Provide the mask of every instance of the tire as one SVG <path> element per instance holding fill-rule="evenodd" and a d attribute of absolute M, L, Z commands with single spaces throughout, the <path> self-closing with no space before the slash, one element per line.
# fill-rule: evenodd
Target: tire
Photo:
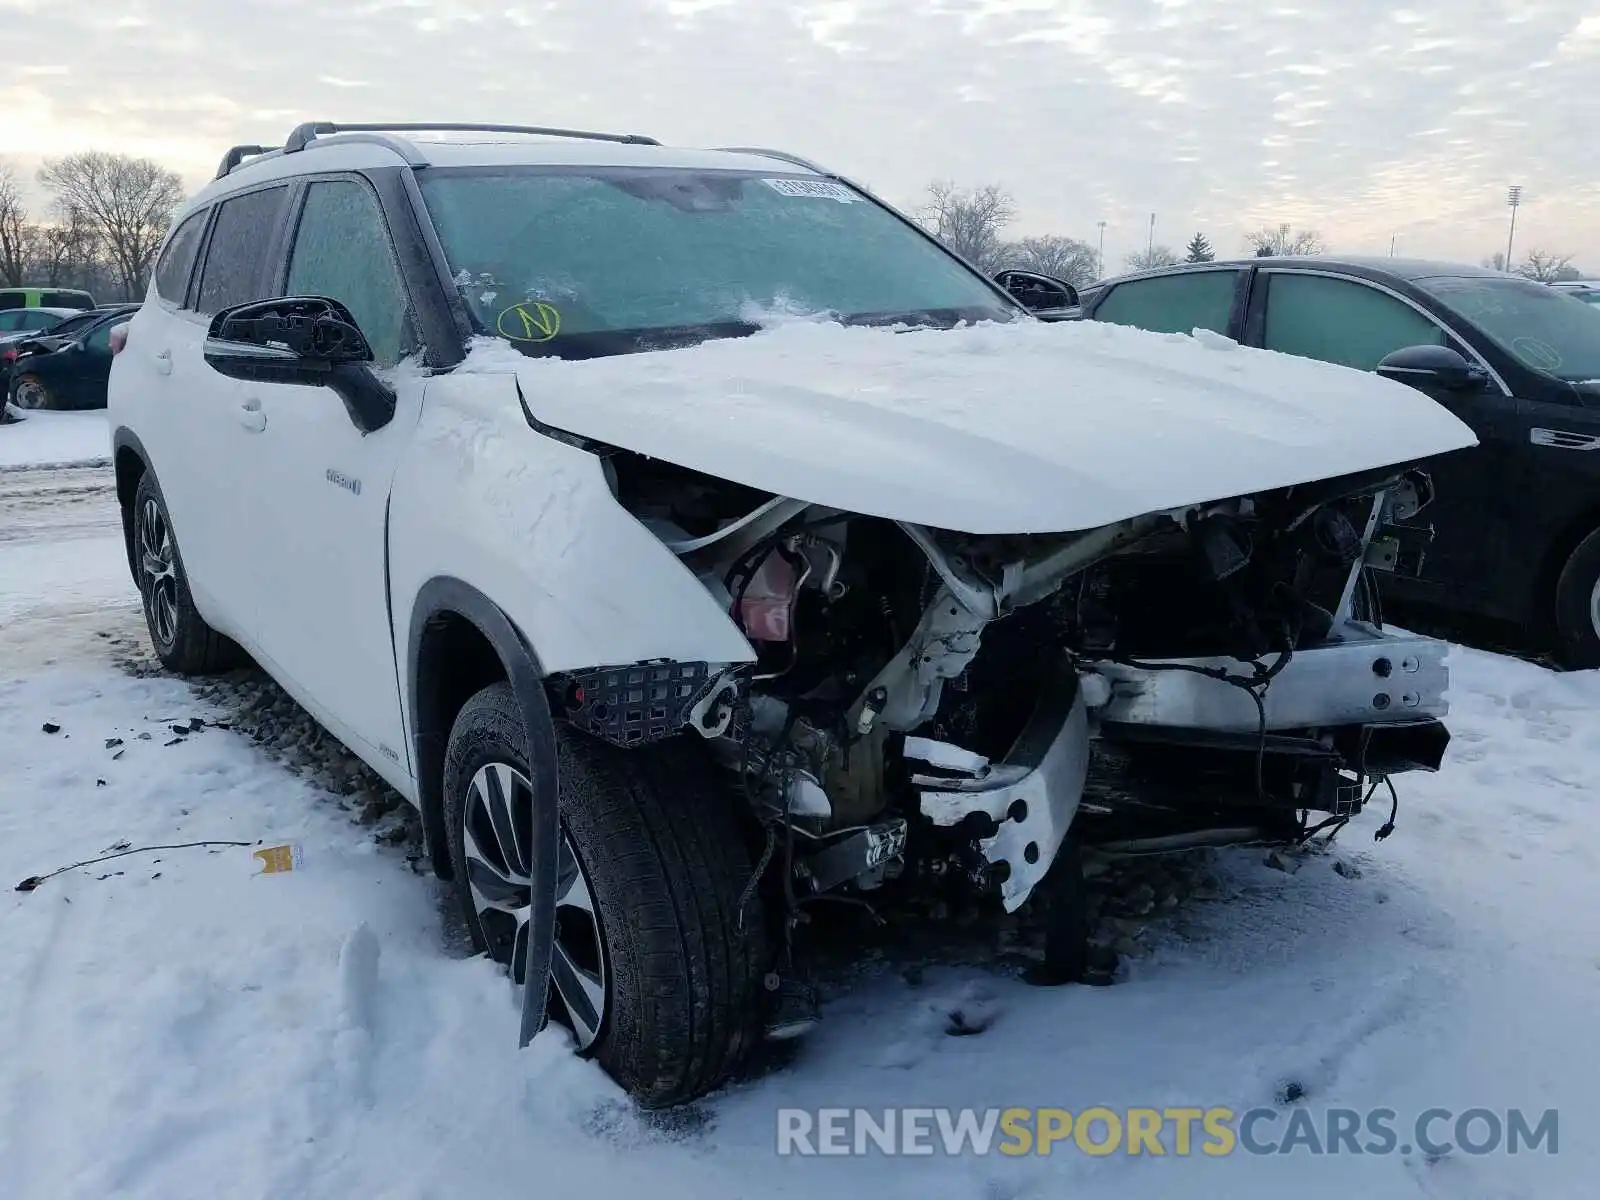
<path fill-rule="evenodd" d="M 209 674 L 235 665 L 242 656 L 233 642 L 211 628 L 195 608 L 165 502 L 152 472 L 146 470 L 136 488 L 131 521 L 132 557 L 147 625 L 156 655 L 166 668 L 181 675 Z"/>
<path fill-rule="evenodd" d="M 55 397 L 48 387 L 35 376 L 24 374 L 13 382 L 10 389 L 10 403 L 19 410 L 28 411 L 50 410 L 56 407 Z"/>
<path fill-rule="evenodd" d="M 1050 986 L 1083 982 L 1089 973 L 1089 927 L 1087 891 L 1080 846 L 1076 837 L 1069 833 L 1059 847 L 1056 858 L 1035 892 L 1035 903 L 1040 909 L 1044 934 L 1044 961 L 1029 974 L 1029 983 Z"/>
<path fill-rule="evenodd" d="M 579 1052 L 592 1057 L 645 1108 L 664 1107 L 697 1099 L 727 1080 L 759 1038 L 763 976 L 768 967 L 766 927 L 758 896 L 750 898 L 741 928 L 737 912 L 753 868 L 729 790 L 710 761 L 691 743 L 674 741 L 624 751 L 558 727 L 557 744 L 563 873 L 551 986 L 551 1015 L 572 1027 Z M 531 777 L 520 708 L 509 684 L 499 683 L 480 691 L 462 709 L 451 730 L 444 770 L 444 811 L 455 894 L 475 944 L 521 980 L 519 927 L 499 909 L 483 909 L 483 861 L 499 852 L 485 845 L 495 833 L 482 819 L 494 774 L 503 794 L 511 795 Z M 567 999 L 577 986 L 580 1009 L 598 988 L 603 1005 L 580 1018 Z M 515 813 L 531 813 L 531 798 L 511 802 Z M 469 868 L 469 838 L 479 857 Z"/>
<path fill-rule="evenodd" d="M 1580 542 L 1567 561 L 1558 579 L 1555 598 L 1555 624 L 1558 643 L 1557 656 L 1566 667 L 1577 669 L 1600 667 L 1600 530 L 1596 530 Z"/>

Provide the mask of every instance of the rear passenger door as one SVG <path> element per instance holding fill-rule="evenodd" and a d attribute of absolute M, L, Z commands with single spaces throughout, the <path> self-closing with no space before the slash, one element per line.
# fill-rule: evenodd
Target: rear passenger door
<path fill-rule="evenodd" d="M 1094 303 L 1090 316 L 1093 320 L 1127 325 L 1152 332 L 1191 334 L 1197 328 L 1237 338 L 1242 324 L 1244 282 L 1248 271 L 1240 267 L 1219 267 L 1138 278 L 1113 285 L 1105 296 Z"/>
<path fill-rule="evenodd" d="M 1420 519 L 1433 523 L 1436 536 L 1427 551 L 1421 581 L 1385 576 L 1389 587 L 1420 599 L 1441 599 L 1446 593 L 1478 595 L 1486 590 L 1497 562 L 1507 561 L 1506 548 L 1516 526 L 1512 490 L 1505 484 L 1516 464 L 1510 439 L 1511 405 L 1502 388 L 1493 382 L 1482 391 L 1467 393 L 1420 389 L 1471 426 L 1482 444 L 1432 459 L 1426 465 L 1437 490 L 1436 504 Z M 1252 331 L 1263 348 L 1371 372 L 1391 352 L 1414 345 L 1447 345 L 1476 362 L 1477 354 L 1421 306 L 1373 281 L 1299 268 L 1261 269 L 1250 307 Z"/>
<path fill-rule="evenodd" d="M 254 642 L 250 621 L 257 591 L 273 567 L 260 561 L 253 535 L 259 501 L 250 484 L 260 470 L 260 451 L 249 420 L 249 385 L 220 375 L 204 362 L 203 347 L 210 320 L 221 309 L 266 295 L 270 256 L 280 237 L 290 188 L 280 183 L 223 199 L 208 219 L 197 213 L 176 230 L 155 272 L 153 302 L 143 306 L 118 362 L 134 357 L 140 374 L 137 388 L 149 391 L 135 427 L 157 473 L 197 607 L 212 626 L 250 646 Z M 184 260 L 192 244 L 197 252 L 186 269 Z M 118 378 L 118 389 L 135 386 Z"/>

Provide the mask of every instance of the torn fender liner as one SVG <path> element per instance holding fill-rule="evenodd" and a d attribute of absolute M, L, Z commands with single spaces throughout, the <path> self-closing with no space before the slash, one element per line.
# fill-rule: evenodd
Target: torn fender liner
<path fill-rule="evenodd" d="M 946 784 L 925 789 L 921 795 L 921 811 L 939 826 L 957 826 L 976 813 L 988 818 L 993 833 L 980 839 L 979 846 L 987 861 L 1002 869 L 1001 898 L 1007 912 L 1017 910 L 1047 873 L 1077 811 L 1087 776 L 1090 740 L 1086 706 L 1073 673 L 1064 671 L 1047 686 L 1026 728 L 1004 760 L 967 779 L 952 775 Z M 919 783 L 929 778 L 918 774 Z"/>
<path fill-rule="evenodd" d="M 661 661 L 562 673 L 548 680 L 553 705 L 575 727 L 618 746 L 629 747 L 653 743 L 675 735 L 686 726 L 696 705 L 719 687 L 725 666 L 705 663 Z"/>

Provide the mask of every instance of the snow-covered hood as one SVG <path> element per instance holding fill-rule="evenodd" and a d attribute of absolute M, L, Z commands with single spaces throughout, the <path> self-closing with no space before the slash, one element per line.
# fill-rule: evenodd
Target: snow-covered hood
<path fill-rule="evenodd" d="M 800 322 L 686 349 L 581 361 L 514 357 L 521 390 L 534 417 L 554 427 L 775 494 L 858 513 L 977 534 L 1077 531 L 1159 511 L 1388 466 L 1476 444 L 1471 430 L 1439 405 L 1411 388 L 1362 372 L 1240 346 L 1216 335 L 1159 335 L 1098 323 L 1022 323 L 908 332 Z M 514 356 L 483 349 L 499 368 Z"/>

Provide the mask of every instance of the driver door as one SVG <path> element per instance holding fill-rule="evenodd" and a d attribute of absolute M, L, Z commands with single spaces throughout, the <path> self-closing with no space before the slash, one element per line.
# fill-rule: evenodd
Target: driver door
<path fill-rule="evenodd" d="M 387 513 L 390 484 L 407 440 L 419 419 L 423 377 L 395 371 L 396 413 L 387 425 L 363 434 L 337 393 L 325 387 L 262 383 L 254 389 L 265 425 L 260 436 L 263 489 L 256 499 L 255 528 L 268 547 L 264 559 L 280 567 L 275 576 L 264 580 L 256 604 L 255 622 L 261 654 L 270 661 L 272 672 L 301 702 L 392 782 L 410 772 L 388 608 Z M 285 295 L 328 297 L 346 304 L 373 349 L 376 370 L 387 376 L 413 344 L 407 297 L 379 202 L 366 180 L 351 175 L 309 182 L 289 250 Z"/>

